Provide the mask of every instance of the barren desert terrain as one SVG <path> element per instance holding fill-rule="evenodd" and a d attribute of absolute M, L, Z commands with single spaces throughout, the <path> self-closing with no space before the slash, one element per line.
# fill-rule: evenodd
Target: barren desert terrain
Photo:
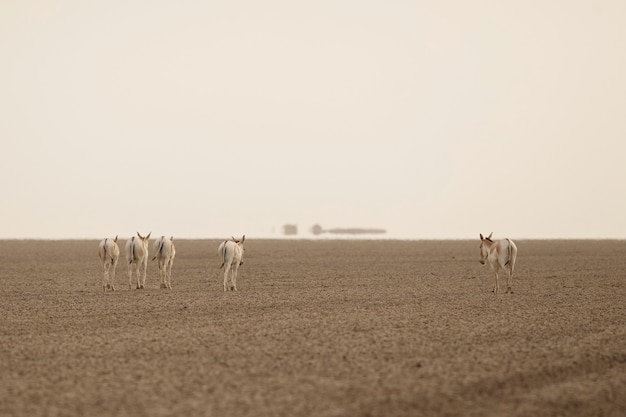
<path fill-rule="evenodd" d="M 479 264 L 478 237 L 473 241 L 258 240 L 247 236 L 244 263 L 239 272 L 238 292 L 223 292 L 215 240 L 178 240 L 171 290 L 160 289 L 156 264 L 149 262 L 146 290 L 129 289 L 124 254 L 118 266 L 115 292 L 104 292 L 96 241 L 0 241 L 0 416 L 549 416 L 626 416 L 626 241 L 517 241 L 519 250 L 512 294 L 491 294 L 493 280 L 490 268 Z"/>

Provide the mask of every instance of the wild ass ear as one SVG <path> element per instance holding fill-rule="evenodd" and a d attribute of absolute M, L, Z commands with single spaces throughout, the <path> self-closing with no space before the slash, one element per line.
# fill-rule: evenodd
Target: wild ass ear
<path fill-rule="evenodd" d="M 139 234 L 141 233 L 137 232 L 138 237 L 141 239 L 143 239 L 143 237 Z"/>
<path fill-rule="evenodd" d="M 117 242 L 118 238 L 118 236 L 117 234 L 114 240 L 114 242 Z"/>
<path fill-rule="evenodd" d="M 480 237 L 481 241 L 485 239 L 484 238 L 482 234 L 480 234 Z"/>
<path fill-rule="evenodd" d="M 243 244 L 245 240 L 245 235 L 242 235 L 241 243 Z"/>
<path fill-rule="evenodd" d="M 491 239 L 493 232 L 491 232 L 487 238 L 488 240 L 492 240 Z"/>
<path fill-rule="evenodd" d="M 173 241 L 173 236 L 171 236 L 170 239 L 170 241 L 174 242 Z"/>
<path fill-rule="evenodd" d="M 146 236 L 146 239 L 149 239 L 150 238 L 151 232 Z"/>

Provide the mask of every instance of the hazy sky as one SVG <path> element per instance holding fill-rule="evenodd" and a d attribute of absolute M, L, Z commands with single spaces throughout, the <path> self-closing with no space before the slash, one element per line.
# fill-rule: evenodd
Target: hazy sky
<path fill-rule="evenodd" d="M 626 4 L 623 0 L 439 1 L 364 0 L 94 1 L 3 0 L 0 4 L 0 152 L 1 238 L 96 238 L 140 232 L 179 237 L 280 236 L 284 223 L 298 224 L 301 237 L 309 237 L 309 226 L 386 228 L 389 236 L 403 238 L 477 238 L 480 232 L 515 238 L 626 238 Z"/>

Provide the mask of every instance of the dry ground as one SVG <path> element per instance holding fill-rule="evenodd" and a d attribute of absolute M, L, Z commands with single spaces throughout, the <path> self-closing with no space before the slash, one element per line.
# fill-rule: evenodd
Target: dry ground
<path fill-rule="evenodd" d="M 218 241 L 178 241 L 171 291 L 159 289 L 156 265 L 150 262 L 146 290 L 129 290 L 123 254 L 116 279 L 118 291 L 103 293 L 96 241 L 0 241 L 0 416 L 323 416 L 626 416 L 626 241 L 520 241 L 514 294 L 491 294 L 492 271 L 478 263 L 478 241 L 317 241 L 255 240 L 249 236 L 238 282 L 239 291 L 224 293 L 215 252 Z"/>

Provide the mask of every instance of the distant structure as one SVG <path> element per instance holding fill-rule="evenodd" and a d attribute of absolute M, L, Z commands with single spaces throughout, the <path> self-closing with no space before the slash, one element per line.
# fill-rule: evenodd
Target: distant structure
<path fill-rule="evenodd" d="M 297 225 L 289 224 L 287 224 L 283 226 L 283 234 L 286 235 L 297 235 L 298 233 L 298 229 Z"/>
<path fill-rule="evenodd" d="M 323 226 L 316 224 L 311 227 L 311 233 L 315 235 L 319 235 L 324 233 L 337 234 L 385 234 L 387 230 L 378 228 L 335 228 L 326 230 L 321 227 Z"/>
<path fill-rule="evenodd" d="M 311 233 L 315 235 L 319 235 L 323 233 L 324 233 L 324 231 L 322 227 L 318 224 L 316 224 L 311 227 Z"/>
<path fill-rule="evenodd" d="M 386 229 L 370 228 L 333 228 L 335 229 L 330 229 L 326 232 L 333 234 L 386 234 Z"/>

